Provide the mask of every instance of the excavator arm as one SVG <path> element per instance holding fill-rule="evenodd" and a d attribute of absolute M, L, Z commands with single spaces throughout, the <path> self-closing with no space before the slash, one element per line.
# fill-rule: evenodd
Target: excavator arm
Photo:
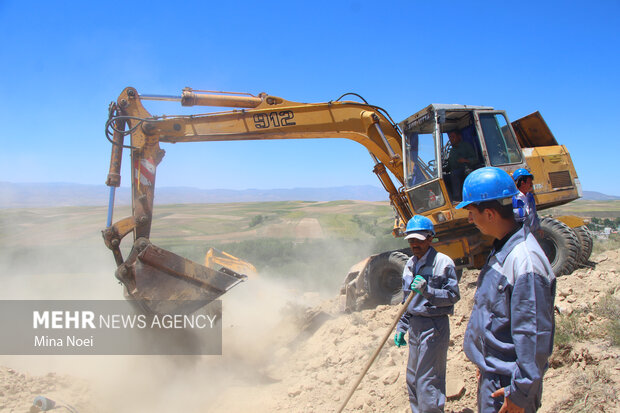
<path fill-rule="evenodd" d="M 402 154 L 402 138 L 397 126 L 381 108 L 364 103 L 337 100 L 323 103 L 299 103 L 264 94 L 258 96 L 224 93 L 205 93 L 185 88 L 181 97 L 174 97 L 139 95 L 135 88 L 126 88 L 110 107 L 106 133 L 113 145 L 107 185 L 111 187 L 107 228 L 102 232 L 106 246 L 112 250 L 117 266 L 116 276 L 124 285 L 129 296 L 147 312 L 159 312 L 170 309 L 171 304 L 159 304 L 175 300 L 196 302 L 182 309 L 189 312 L 215 299 L 245 279 L 245 275 L 237 273 L 229 268 L 214 269 L 197 264 L 151 244 L 149 240 L 152 218 L 156 171 L 166 152 L 160 148 L 160 143 L 278 139 L 344 138 L 356 141 L 366 147 L 375 163 L 374 171 L 389 194 L 390 200 L 400 219 L 405 223 L 413 215 L 402 188 L 404 177 Z M 120 185 L 120 172 L 123 147 L 130 149 L 132 166 L 132 215 L 112 224 L 114 189 Z M 242 109 L 183 116 L 153 116 L 143 107 L 142 100 L 179 100 L 183 106 L 216 106 Z M 128 233 L 133 233 L 134 244 L 127 258 L 123 258 L 119 244 Z M 399 190 L 392 181 L 387 170 L 397 179 Z M 124 142 L 129 134 L 130 142 Z"/>

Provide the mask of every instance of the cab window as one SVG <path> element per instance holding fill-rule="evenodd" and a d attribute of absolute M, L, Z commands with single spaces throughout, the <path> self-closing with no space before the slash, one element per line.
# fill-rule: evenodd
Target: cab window
<path fill-rule="evenodd" d="M 438 148 L 437 139 L 441 138 L 437 132 L 435 116 L 431 113 L 419 119 L 413 126 L 405 129 L 405 162 L 406 192 L 416 213 L 420 213 L 443 206 L 446 202 L 439 182 Z"/>
<path fill-rule="evenodd" d="M 418 133 L 409 131 L 406 135 L 405 143 L 406 169 L 407 186 L 412 187 L 428 181 L 438 177 L 435 147 L 435 137 L 434 133 Z"/>
<path fill-rule="evenodd" d="M 484 114 L 479 114 L 480 123 L 484 138 L 486 148 L 491 165 L 495 166 L 518 163 L 522 162 L 522 155 L 519 147 L 503 114 L 499 113 L 491 114 L 488 113 Z"/>

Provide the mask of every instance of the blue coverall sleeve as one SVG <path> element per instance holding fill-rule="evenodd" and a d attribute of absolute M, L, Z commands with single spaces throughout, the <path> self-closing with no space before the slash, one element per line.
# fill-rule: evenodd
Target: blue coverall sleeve
<path fill-rule="evenodd" d="M 437 307 L 453 306 L 460 299 L 460 295 L 456 273 L 454 266 L 449 265 L 444 268 L 443 275 L 443 285 L 439 288 L 435 288 L 428 286 L 426 292 L 423 294 L 429 303 Z"/>
<path fill-rule="evenodd" d="M 513 402 L 521 407 L 531 406 L 537 396 L 539 397 L 542 390 L 542 378 L 547 366 L 548 359 L 551 354 L 553 345 L 554 318 L 553 311 L 553 291 L 547 278 L 533 273 L 529 273 L 520 276 L 516 281 L 512 292 L 510 308 L 511 314 L 511 331 L 517 358 L 516 368 L 512 375 L 511 383 L 505 390 L 505 394 Z"/>
<path fill-rule="evenodd" d="M 540 228 L 540 220 L 537 214 L 536 205 L 535 200 L 533 194 L 529 193 L 528 194 L 528 201 L 530 204 L 530 208 L 532 216 L 532 218 L 530 228 L 531 232 L 536 232 L 541 229 Z"/>

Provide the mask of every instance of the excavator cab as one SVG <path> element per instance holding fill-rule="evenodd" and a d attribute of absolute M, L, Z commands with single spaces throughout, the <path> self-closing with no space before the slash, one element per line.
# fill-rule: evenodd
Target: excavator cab
<path fill-rule="evenodd" d="M 452 204 L 460 202 L 462 185 L 466 176 L 474 170 L 484 166 L 495 166 L 512 170 L 524 165 L 523 155 L 504 112 L 494 110 L 490 107 L 481 107 L 458 105 L 440 105 L 434 104 L 415 114 L 400 123 L 404 136 L 404 155 L 406 192 L 416 213 L 425 214 L 437 209 L 450 208 Z"/>
<path fill-rule="evenodd" d="M 492 240 L 483 236 L 468 223 L 466 211 L 453 208 L 461 200 L 462 186 L 467 175 L 476 169 L 485 166 L 499 167 L 509 173 L 519 168 L 528 168 L 536 178 L 534 188 L 537 210 L 541 210 L 569 202 L 581 196 L 579 180 L 567 150 L 559 145 L 538 112 L 510 123 L 504 111 L 482 106 L 432 104 L 401 122 L 399 126 L 403 132 L 405 181 L 404 191 L 416 213 L 426 215 L 434 221 L 437 233 L 435 248 L 452 257 L 458 267 L 482 267 Z M 541 223 L 543 234 L 539 236 L 539 242 L 543 245 L 556 274 L 571 273 L 579 259 L 567 255 L 589 257 L 590 250 L 579 253 L 569 246 L 577 244 L 570 235 L 572 227 L 583 240 L 582 245 L 591 245 L 582 219 L 560 217 L 556 219 L 544 218 Z M 565 249 L 571 253 L 562 255 Z M 581 262 L 587 262 L 587 258 L 581 258 Z"/>

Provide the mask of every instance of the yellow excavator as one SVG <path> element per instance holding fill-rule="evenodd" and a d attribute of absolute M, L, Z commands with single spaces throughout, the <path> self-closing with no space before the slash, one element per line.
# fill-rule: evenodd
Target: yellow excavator
<path fill-rule="evenodd" d="M 117 266 L 116 277 L 124 285 L 127 296 L 145 311 L 155 313 L 170 310 L 169 302 L 190 304 L 174 304 L 181 311 L 193 311 L 220 296 L 256 271 L 252 266 L 225 253 L 207 254 L 206 267 L 151 244 L 149 239 L 153 213 L 156 171 L 165 154 L 159 143 L 285 139 L 343 138 L 354 140 L 367 148 L 374 164 L 373 171 L 387 192 L 396 216 L 393 235 L 402 237 L 405 224 L 415 214 L 425 215 L 433 221 L 436 231 L 434 247 L 452 257 L 458 268 L 481 268 L 490 249 L 491 239 L 483 236 L 468 220 L 467 211 L 454 209 L 460 197 L 461 177 L 451 171 L 448 161 L 452 145 L 447 135 L 455 130 L 475 151 L 475 161 L 469 164 L 465 173 L 482 166 L 500 167 L 510 173 L 519 168 L 528 168 L 535 177 L 535 198 L 539 210 L 564 204 L 581 197 L 580 183 L 567 149 L 558 143 L 538 111 L 510 124 L 504 111 L 482 106 L 432 104 L 397 124 L 383 108 L 368 103 L 357 94 L 346 94 L 335 100 L 321 103 L 299 103 L 262 93 L 258 95 L 183 89 L 181 96 L 145 95 L 128 86 L 110 106 L 105 135 L 112 144 L 110 168 L 106 183 L 111 188 L 107 225 L 103 232 L 104 243 L 113 253 Z M 342 310 L 354 310 L 369 304 L 394 303 L 400 299 L 401 275 L 408 251 L 404 249 L 374 255 L 353 266 L 345 278 L 341 291 Z M 588 261 L 592 248 L 592 238 L 581 218 L 567 217 L 542 218 L 540 242 L 558 275 L 567 274 Z M 122 154 L 124 147 L 131 152 L 132 215 L 112 223 L 115 189 L 119 186 Z M 191 115 L 151 115 L 142 104 L 147 100 L 180 101 L 182 106 L 216 106 L 230 109 L 225 111 Z M 121 240 L 129 233 L 133 233 L 133 245 L 127 257 L 123 257 L 120 247 Z M 348 96 L 355 96 L 356 100 L 343 100 Z"/>

